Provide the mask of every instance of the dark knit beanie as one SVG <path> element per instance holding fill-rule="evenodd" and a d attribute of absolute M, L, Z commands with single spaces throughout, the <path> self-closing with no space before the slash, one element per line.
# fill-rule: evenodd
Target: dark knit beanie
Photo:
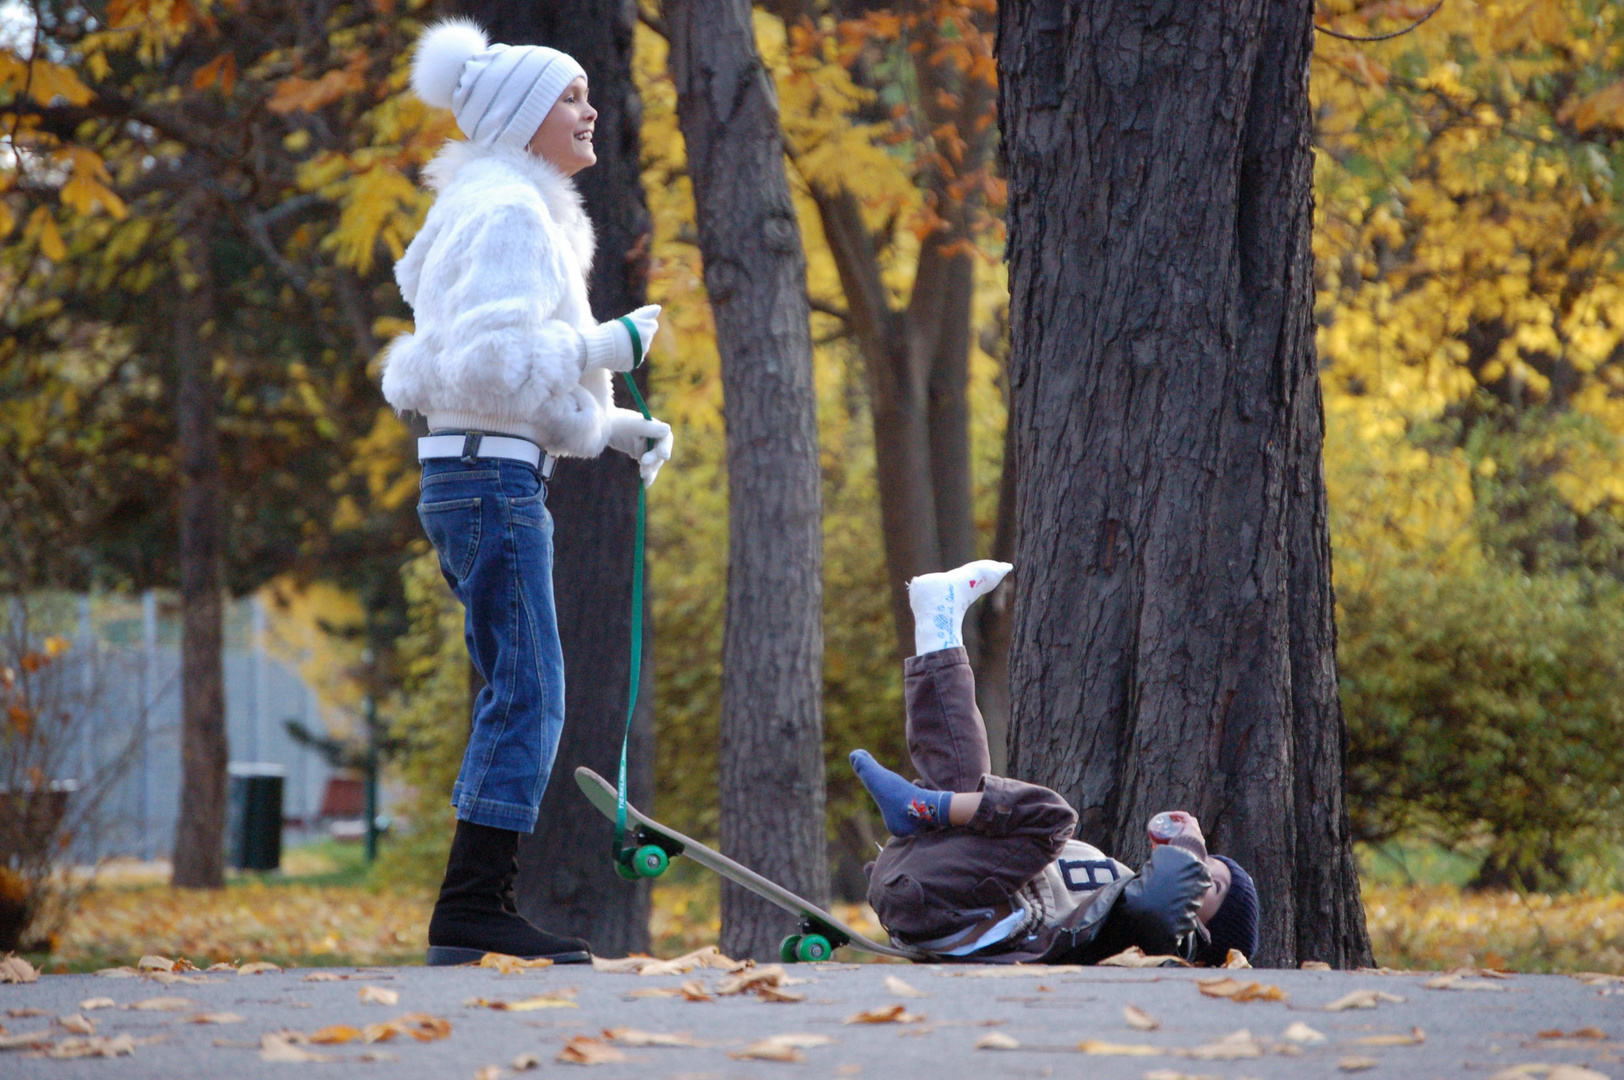
<path fill-rule="evenodd" d="M 1237 949 L 1249 959 L 1255 955 L 1258 942 L 1258 900 L 1253 880 L 1243 868 L 1226 856 L 1214 856 L 1229 868 L 1232 879 L 1226 898 L 1206 926 L 1212 940 L 1202 956 L 1203 962 L 1217 966 L 1224 963 L 1230 949 Z"/>

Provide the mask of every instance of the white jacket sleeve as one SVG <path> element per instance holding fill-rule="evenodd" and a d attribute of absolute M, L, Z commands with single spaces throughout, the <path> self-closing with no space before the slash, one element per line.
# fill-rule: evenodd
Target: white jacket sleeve
<path fill-rule="evenodd" d="M 462 265 L 444 307 L 453 314 L 442 335 L 441 382 L 463 396 L 533 409 L 578 385 L 586 356 L 581 334 L 570 324 L 543 316 L 557 309 L 566 289 L 569 270 L 551 232 L 533 208 L 511 204 L 494 206 L 458 231 L 465 248 L 454 255 Z"/>

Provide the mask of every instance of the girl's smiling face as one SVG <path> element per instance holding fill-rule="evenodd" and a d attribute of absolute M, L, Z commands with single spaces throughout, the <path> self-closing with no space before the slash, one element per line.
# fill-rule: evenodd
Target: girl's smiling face
<path fill-rule="evenodd" d="M 585 77 L 578 77 L 568 85 L 527 144 L 529 152 L 542 158 L 570 176 L 595 163 L 596 157 L 592 141 L 597 113 L 588 102 L 588 87 Z"/>

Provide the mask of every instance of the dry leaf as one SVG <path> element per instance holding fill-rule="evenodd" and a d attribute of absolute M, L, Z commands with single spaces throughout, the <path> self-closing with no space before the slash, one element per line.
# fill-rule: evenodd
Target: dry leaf
<path fill-rule="evenodd" d="M 1580 1066 L 1564 1064 L 1525 1063 L 1500 1070 L 1491 1076 L 1488 1080 L 1526 1080 L 1530 1077 L 1542 1076 L 1549 1080 L 1607 1080 L 1604 1074 Z"/>
<path fill-rule="evenodd" d="M 800 1062 L 806 1060 L 800 1050 L 829 1044 L 833 1041 L 830 1037 L 814 1034 L 791 1033 L 773 1036 L 751 1044 L 740 1051 L 729 1053 L 729 1057 L 738 1060 L 766 1060 L 788 1062 Z"/>
<path fill-rule="evenodd" d="M 1019 1042 L 1010 1036 L 999 1032 L 991 1032 L 976 1040 L 973 1045 L 973 1049 L 1004 1050 L 1011 1050 L 1019 1048 Z"/>
<path fill-rule="evenodd" d="M 512 1002 L 479 998 L 469 999 L 463 1003 L 468 1007 L 483 1007 L 498 1011 L 522 1012 L 550 1008 L 579 1008 L 577 1002 L 573 1000 L 574 990 L 561 991 L 549 996 L 539 996 Z"/>
<path fill-rule="evenodd" d="M 388 1022 L 388 1026 L 396 1033 L 409 1035 L 418 1042 L 427 1042 L 448 1038 L 452 1030 L 451 1024 L 445 1019 L 425 1013 L 406 1013 Z M 366 1039 L 367 1043 L 379 1040 Z M 368 1030 L 378 1025 L 369 1025 Z"/>
<path fill-rule="evenodd" d="M 1574 973 L 1574 976 L 1587 986 L 1597 986 L 1624 983 L 1624 975 L 1589 972 Z"/>
<path fill-rule="evenodd" d="M 693 1047 L 698 1048 L 706 1047 L 711 1044 L 695 1039 L 689 1034 L 672 1034 L 649 1032 L 631 1028 L 620 1027 L 604 1030 L 602 1034 L 605 1039 L 631 1046 Z"/>
<path fill-rule="evenodd" d="M 1386 1046 L 1419 1045 L 1425 1042 L 1425 1032 L 1419 1027 L 1413 1027 L 1408 1034 L 1399 1033 L 1374 1035 L 1357 1038 L 1350 1040 L 1351 1044 L 1363 1046 Z"/>
<path fill-rule="evenodd" d="M 48 1046 L 52 1044 L 54 1037 L 48 1028 L 36 1031 L 12 1034 L 0 1034 L 0 1051 L 24 1048 L 32 1048 Z"/>
<path fill-rule="evenodd" d="M 195 1014 L 189 1017 L 185 1018 L 186 1022 L 196 1024 L 227 1024 L 244 1022 L 245 1017 L 231 1012 L 205 1012 Z"/>
<path fill-rule="evenodd" d="M 135 1010 L 174 1011 L 187 1011 L 196 1007 L 197 1003 L 190 999 L 178 997 L 154 997 L 130 1003 L 127 1008 Z"/>
<path fill-rule="evenodd" d="M 1281 1038 L 1289 1042 L 1305 1045 L 1321 1043 L 1327 1041 L 1327 1036 L 1299 1020 L 1289 1025 L 1282 1034 Z"/>
<path fill-rule="evenodd" d="M 1423 984 L 1427 989 L 1469 991 L 1487 991 L 1496 992 L 1507 989 L 1491 978 L 1477 978 L 1469 977 L 1460 972 L 1456 972 L 1430 979 Z"/>
<path fill-rule="evenodd" d="M 1180 957 L 1169 955 L 1147 956 L 1139 946 L 1133 946 L 1123 951 L 1098 962 L 1100 966 L 1106 966 L 1136 968 L 1170 966 L 1192 966 Z"/>
<path fill-rule="evenodd" d="M 340 981 L 345 977 L 335 973 L 323 971 L 319 971 L 306 974 L 301 981 L 310 982 L 333 982 Z"/>
<path fill-rule="evenodd" d="M 1401 996 L 1380 991 L 1364 989 L 1353 991 L 1323 1007 L 1324 1011 L 1342 1011 L 1350 1009 L 1375 1009 L 1380 1002 L 1403 1003 L 1406 999 Z"/>
<path fill-rule="evenodd" d="M 899 996 L 917 998 L 928 997 L 928 994 L 914 987 L 897 976 L 887 976 L 884 981 L 884 986 L 889 993 Z"/>
<path fill-rule="evenodd" d="M 1264 1050 L 1247 1029 L 1240 1029 L 1214 1042 L 1186 1050 L 1175 1051 L 1180 1056 L 1201 1060 L 1235 1060 L 1255 1058 L 1262 1056 Z"/>
<path fill-rule="evenodd" d="M 1243 982 L 1226 977 L 1217 979 L 1203 979 L 1197 980 L 1199 992 L 1205 996 L 1223 998 L 1236 1002 L 1257 1001 L 1284 1001 L 1288 996 L 1279 986 L 1257 982 Z"/>
<path fill-rule="evenodd" d="M 277 964 L 265 961 L 259 961 L 242 965 L 240 968 L 236 969 L 238 975 L 249 975 L 281 972 L 282 968 Z"/>
<path fill-rule="evenodd" d="M 154 971 L 145 973 L 146 978 L 161 985 L 188 984 L 199 985 L 211 981 L 201 977 L 184 975 L 176 972 Z"/>
<path fill-rule="evenodd" d="M 1337 1064 L 1339 1070 L 1347 1072 L 1361 1071 L 1375 1068 L 1378 1063 L 1376 1059 L 1363 1056 L 1348 1056 L 1340 1059 Z"/>
<path fill-rule="evenodd" d="M 46 1017 L 55 1015 L 51 1010 L 37 1007 L 19 1007 L 6 1010 L 6 1016 L 14 1018 L 29 1018 Z"/>
<path fill-rule="evenodd" d="M 80 1035 L 95 1035 L 95 1024 L 81 1014 L 76 1013 L 62 1016 L 58 1018 L 57 1023 L 67 1031 Z"/>
<path fill-rule="evenodd" d="M 1160 1069 L 1148 1071 L 1144 1075 L 1143 1080 L 1222 1080 L 1222 1078 L 1206 1074 L 1191 1074 L 1176 1070 Z"/>
<path fill-rule="evenodd" d="M 357 1059 L 362 1062 L 394 1062 L 399 1060 L 397 1055 L 387 1050 L 371 1050 L 363 1052 Z"/>
<path fill-rule="evenodd" d="M 724 979 L 717 985 L 716 992 L 719 997 L 758 991 L 762 986 L 779 987 L 804 983 L 808 980 L 790 977 L 781 965 L 768 965 L 770 966 L 746 968 Z"/>
<path fill-rule="evenodd" d="M 782 990 L 774 985 L 760 984 L 755 989 L 756 996 L 765 1002 L 792 1003 L 805 1001 L 807 996 L 804 992 Z"/>
<path fill-rule="evenodd" d="M 517 1072 L 526 1071 L 540 1067 L 541 1061 L 540 1057 L 532 1052 L 525 1052 L 516 1056 L 510 1064 L 510 1068 Z"/>
<path fill-rule="evenodd" d="M 862 1011 L 846 1019 L 845 1024 L 913 1023 L 922 1021 L 926 1018 L 921 1015 L 908 1013 L 905 1005 L 898 1003 Z"/>
<path fill-rule="evenodd" d="M 1310 960 L 1304 961 L 1300 964 L 1300 970 L 1327 971 L 1333 970 L 1331 965 L 1327 962 Z"/>
<path fill-rule="evenodd" d="M 362 1039 L 364 1033 L 359 1029 L 349 1025 L 329 1025 L 308 1036 L 308 1042 L 324 1045 L 333 1045 L 342 1044 Z"/>
<path fill-rule="evenodd" d="M 487 1065 L 477 1069 L 474 1075 L 474 1080 L 500 1080 L 503 1074 L 503 1069 L 498 1065 Z"/>
<path fill-rule="evenodd" d="M 137 968 L 142 971 L 170 972 L 176 970 L 176 961 L 159 955 L 145 955 L 138 961 Z"/>
<path fill-rule="evenodd" d="M 260 1056 L 263 1061 L 287 1063 L 318 1063 L 336 1060 L 333 1056 L 308 1051 L 290 1041 L 284 1034 L 272 1033 L 262 1036 L 260 1047 Z"/>
<path fill-rule="evenodd" d="M 79 1009 L 82 1011 L 91 1011 L 104 1008 L 115 1007 L 116 1003 L 111 997 L 93 997 L 84 1000 L 79 1003 Z"/>
<path fill-rule="evenodd" d="M 494 969 L 503 974 L 519 974 L 526 970 L 535 970 L 552 966 L 554 961 L 544 958 L 529 960 L 510 955 L 491 952 L 484 954 L 476 966 L 481 968 Z"/>
<path fill-rule="evenodd" d="M 1231 948 L 1227 953 L 1225 962 L 1220 966 L 1225 969 L 1250 969 L 1252 966 L 1245 954 L 1238 950 Z"/>
<path fill-rule="evenodd" d="M 221 973 L 230 972 L 236 972 L 237 968 L 234 964 L 227 962 L 219 962 L 209 966 L 206 970 L 208 972 L 217 972 Z"/>
<path fill-rule="evenodd" d="M 120 978 L 137 977 L 141 974 L 137 969 L 126 966 L 107 968 L 97 970 L 92 974 L 102 977 Z M 0 969 L 4 968 L 4 962 L 0 962 Z"/>
<path fill-rule="evenodd" d="M 364 1004 L 376 1004 L 390 1006 L 398 1004 L 400 993 L 394 990 L 368 984 L 359 990 L 359 1000 Z"/>
<path fill-rule="evenodd" d="M 1161 1048 L 1143 1044 L 1122 1044 L 1090 1039 L 1078 1043 L 1076 1048 L 1085 1054 L 1107 1056 L 1152 1056 L 1166 1052 Z"/>
<path fill-rule="evenodd" d="M 1570 1033 L 1565 1033 L 1558 1029 L 1545 1030 L 1538 1032 L 1536 1037 L 1544 1039 L 1583 1039 L 1604 1040 L 1610 1038 L 1606 1032 L 1594 1026 L 1586 1026 L 1575 1030 Z"/>
<path fill-rule="evenodd" d="M 47 1056 L 57 1059 L 68 1059 L 90 1057 L 114 1058 L 135 1053 L 135 1041 L 128 1033 L 112 1037 L 70 1037 L 47 1050 Z"/>
<path fill-rule="evenodd" d="M 1123 1010 L 1124 1020 L 1129 1026 L 1138 1030 L 1156 1030 L 1161 1026 L 1160 1022 L 1141 1009 L 1131 1004 L 1126 1004 Z"/>
<path fill-rule="evenodd" d="M 32 983 L 38 980 L 38 971 L 29 961 L 24 958 L 13 955 L 8 955 L 0 959 L 0 984 L 7 983 Z"/>
<path fill-rule="evenodd" d="M 601 1040 L 585 1036 L 577 1036 L 569 1040 L 563 1047 L 556 1059 L 561 1062 L 585 1065 L 592 1065 L 621 1062 L 628 1060 L 626 1055 L 618 1049 L 609 1045 Z"/>

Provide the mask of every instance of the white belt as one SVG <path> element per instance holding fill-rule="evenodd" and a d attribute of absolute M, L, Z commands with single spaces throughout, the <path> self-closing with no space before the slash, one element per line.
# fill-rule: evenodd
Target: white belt
<path fill-rule="evenodd" d="M 545 478 L 551 478 L 556 459 L 528 440 L 511 436 L 489 435 L 477 432 L 425 436 L 418 439 L 418 460 L 422 461 L 434 459 L 457 458 L 470 465 L 477 459 L 488 458 L 520 461 L 538 469 Z"/>

